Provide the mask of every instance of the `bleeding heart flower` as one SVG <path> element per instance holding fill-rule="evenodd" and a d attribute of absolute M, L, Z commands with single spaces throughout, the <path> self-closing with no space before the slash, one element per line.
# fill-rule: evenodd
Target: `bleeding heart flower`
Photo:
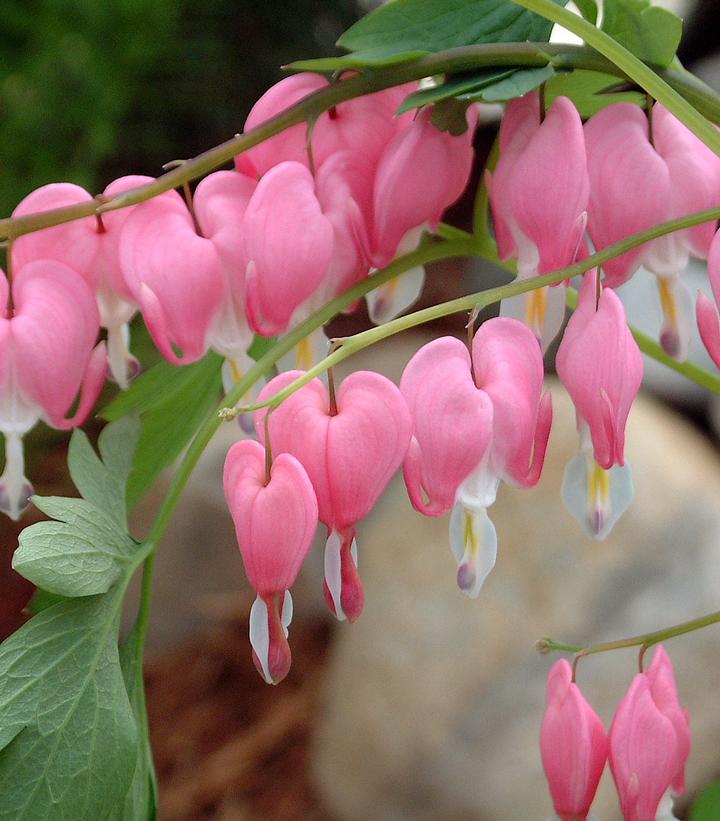
<path fill-rule="evenodd" d="M 292 655 L 287 641 L 288 628 L 292 618 L 292 599 L 289 592 L 311 547 L 318 520 L 318 508 L 312 485 L 302 465 L 291 455 L 283 453 L 274 458 L 268 474 L 265 449 L 255 441 L 245 440 L 234 444 L 226 456 L 223 479 L 226 499 L 235 524 L 237 539 L 248 579 L 258 594 L 250 613 L 250 637 L 255 665 L 267 683 L 277 684 L 288 674 Z"/>
<path fill-rule="evenodd" d="M 649 120 L 643 109 L 628 103 L 612 104 L 594 115 L 585 126 L 591 187 L 588 229 L 594 245 L 599 250 L 630 235 L 671 219 L 720 204 L 720 159 L 659 103 L 654 105 Z M 705 258 L 717 223 L 711 222 L 655 239 L 604 264 L 605 284 L 615 288 L 625 282 L 641 264 L 657 275 L 660 299 L 664 319 L 659 341 L 669 355 L 681 361 L 685 359 L 693 324 L 692 296 L 680 277 L 691 255 Z"/>
<path fill-rule="evenodd" d="M 624 818 L 628 821 L 654 821 L 661 807 L 666 815 L 672 806 L 672 794 L 681 794 L 684 789 L 684 768 L 690 749 L 690 735 L 688 713 L 680 707 L 671 661 L 660 645 L 648 671 L 635 676 L 626 694 L 618 705 L 610 731 L 610 766 L 617 789 Z"/>
<path fill-rule="evenodd" d="M 119 260 L 119 246 L 121 229 L 135 206 L 108 212 L 101 217 L 87 217 L 24 235 L 13 242 L 13 265 L 15 270 L 19 270 L 30 262 L 45 259 L 61 262 L 81 275 L 96 295 L 100 317 L 100 323 L 108 332 L 108 358 L 111 376 L 122 389 L 126 388 L 129 380 L 139 372 L 139 364 L 129 351 L 129 335 L 128 324 L 137 310 L 137 304 L 122 275 Z M 35 190 L 21 201 L 12 215 L 19 216 L 90 201 L 94 198 L 84 189 L 71 183 L 53 183 Z M 119 178 L 107 186 L 100 198 L 110 198 L 120 193 L 152 181 L 150 176 L 130 175 Z"/>
<path fill-rule="evenodd" d="M 201 358 L 208 349 L 212 327 L 228 289 L 221 254 L 212 240 L 200 235 L 194 219 L 179 194 L 170 191 L 137 206 L 124 225 L 121 237 L 120 258 L 123 274 L 130 290 L 140 306 L 149 331 L 162 355 L 173 364 L 189 364 Z"/>
<path fill-rule="evenodd" d="M 330 608 L 339 619 L 355 620 L 362 611 L 364 596 L 357 569 L 356 524 L 370 512 L 405 456 L 410 438 L 411 421 L 407 407 L 398 388 L 386 378 L 376 373 L 360 371 L 352 374 L 341 384 L 334 405 L 325 385 L 316 378 L 293 394 L 271 413 L 268 422 L 270 441 L 275 452 L 291 453 L 303 464 L 312 482 L 318 500 L 319 518 L 326 526 L 329 534 L 325 554 L 325 594 Z M 290 371 L 275 377 L 261 392 L 260 401 L 267 400 L 302 375 L 302 371 Z M 255 415 L 257 436 L 264 442 L 265 409 Z"/>
<path fill-rule="evenodd" d="M 710 299 L 702 293 L 699 293 L 696 305 L 696 319 L 701 338 L 706 348 L 716 365 L 720 368 L 720 320 L 716 306 L 720 298 L 720 231 L 714 235 L 708 254 L 708 275 L 715 301 L 715 306 Z"/>
<path fill-rule="evenodd" d="M 539 94 L 532 92 L 508 103 L 500 131 L 500 156 L 494 173 L 486 175 L 500 259 L 516 258 L 520 280 L 548 273 L 572 264 L 578 257 L 587 220 L 589 181 L 582 123 L 574 104 L 566 97 L 558 97 L 541 121 Z M 560 330 L 564 318 L 565 304 L 564 287 L 538 289 L 502 302 L 502 313 L 524 321 L 532 330 L 545 351 Z"/>
<path fill-rule="evenodd" d="M 413 418 L 413 435 L 404 466 L 404 475 L 412 505 L 425 515 L 439 516 L 452 508 L 449 540 L 458 565 L 458 586 L 468 595 L 475 598 L 496 560 L 497 536 L 486 509 L 494 503 L 500 481 L 529 488 L 539 480 L 552 419 L 551 396 L 542 396 L 543 370 L 541 352 L 529 328 L 512 318 L 494 318 L 484 323 L 474 336 L 471 355 L 459 340 L 445 336 L 422 347 L 406 366 L 400 386 Z"/>
<path fill-rule="evenodd" d="M 634 493 L 630 465 L 624 461 L 625 426 L 630 409 L 642 381 L 643 363 L 640 351 L 627 325 L 624 309 L 619 299 L 611 289 L 604 287 L 596 303 L 597 274 L 593 271 L 585 275 L 579 294 L 577 308 L 570 319 L 556 357 L 557 374 L 572 398 L 577 413 L 580 447 L 578 455 L 567 465 L 563 487 L 563 498 L 569 510 L 590 534 L 600 540 L 604 539 L 630 503 Z"/>
<path fill-rule="evenodd" d="M 27 263 L 16 275 L 10 289 L 4 274 L 0 277 L 0 303 L 5 307 L 0 318 L 0 428 L 6 439 L 6 466 L 0 481 L 0 510 L 17 520 L 27 506 L 32 487 L 25 477 L 22 438 L 40 418 L 53 427 L 65 430 L 81 424 L 87 416 L 99 395 L 107 370 L 105 343 L 96 344 L 99 328 L 98 312 L 93 294 L 79 274 L 59 262 L 46 260 Z M 65 417 L 79 393 L 80 397 L 76 411 L 71 418 Z"/>
<path fill-rule="evenodd" d="M 550 789 L 554 808 L 561 821 L 586 821 L 592 803 L 608 756 L 608 738 L 601 720 L 573 680 L 571 667 L 564 658 L 555 663 L 549 672 L 547 682 L 547 703 L 540 734 L 540 746 L 543 766 Z"/>

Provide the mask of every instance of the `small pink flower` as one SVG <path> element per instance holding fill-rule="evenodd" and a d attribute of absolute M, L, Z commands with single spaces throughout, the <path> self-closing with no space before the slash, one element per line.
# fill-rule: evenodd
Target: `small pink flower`
<path fill-rule="evenodd" d="M 137 310 L 137 304 L 122 275 L 119 259 L 120 230 L 135 207 L 131 207 L 108 212 L 100 218 L 87 217 L 21 236 L 13 244 L 13 265 L 17 271 L 30 262 L 45 259 L 61 262 L 81 275 L 96 295 L 100 317 L 100 324 L 108 330 L 108 357 L 111 376 L 121 388 L 126 388 L 129 380 L 139 371 L 139 362 L 128 352 L 129 338 L 128 323 Z M 12 214 L 16 216 L 92 201 L 92 196 L 84 189 L 71 183 L 54 183 L 38 188 L 22 200 Z M 118 179 L 107 186 L 102 196 L 108 198 L 151 181 L 151 176 L 130 175 Z"/>
<path fill-rule="evenodd" d="M 446 336 L 425 345 L 407 364 L 400 386 L 413 418 L 413 435 L 404 466 L 404 475 L 412 505 L 421 512 L 435 517 L 451 510 L 450 543 L 458 565 L 458 585 L 467 595 L 475 597 L 496 561 L 497 537 L 486 509 L 494 503 L 500 480 L 528 488 L 539 481 L 552 419 L 551 395 L 542 396 L 543 369 L 541 352 L 529 328 L 514 319 L 496 318 L 484 322 L 473 338 L 472 359 L 462 342 Z"/>
<path fill-rule="evenodd" d="M 495 173 L 486 175 L 500 259 L 517 258 L 518 275 L 523 280 L 568 266 L 577 259 L 586 225 L 589 191 L 589 181 L 582 121 L 572 102 L 564 97 L 557 97 L 541 122 L 539 97 L 536 91 L 508 103 L 500 131 L 500 154 Z M 522 320 L 531 328 L 545 350 L 560 330 L 564 316 L 565 300 L 564 288 L 543 289 L 503 302 L 503 312 Z"/>
<path fill-rule="evenodd" d="M 671 663 L 663 648 L 659 646 L 648 672 L 636 675 L 617 709 L 610 731 L 610 766 L 617 788 L 623 815 L 626 821 L 654 821 L 661 803 L 671 801 L 672 793 L 679 794 L 684 791 L 684 768 L 690 749 L 690 732 L 687 712 L 680 707 Z"/>
<path fill-rule="evenodd" d="M 27 505 L 32 489 L 24 474 L 22 438 L 40 418 L 57 429 L 69 429 L 83 422 L 97 399 L 107 372 L 105 343 L 96 344 L 99 328 L 99 317 L 93 294 L 80 276 L 65 265 L 51 260 L 29 262 L 16 273 L 11 290 L 4 275 L 0 276 L 0 302 L 4 307 L 0 322 L 0 429 L 6 438 L 6 468 L 0 480 L 0 510 L 17 520 Z M 69 419 L 66 415 L 80 392 L 77 410 Z"/>
<path fill-rule="evenodd" d="M 343 102 L 318 117 L 312 129 L 311 141 L 313 160 L 317 171 L 334 152 L 347 150 L 355 154 L 362 154 L 374 163 L 397 130 L 412 121 L 412 111 L 396 118 L 395 113 L 404 98 L 416 88 L 416 84 L 407 84 Z M 293 161 L 309 166 L 308 143 L 308 125 L 301 123 L 283 131 L 236 157 L 236 166 L 242 173 L 259 178 L 280 162 Z M 319 74 L 301 73 L 283 79 L 268 90 L 254 105 L 245 124 L 246 132 L 280 113 L 310 94 L 328 87 L 330 82 Z"/>
<path fill-rule="evenodd" d="M 550 789 L 555 810 L 561 821 L 586 821 L 592 803 L 608 756 L 608 739 L 602 721 L 572 679 L 571 666 L 563 659 L 554 664 L 548 674 L 547 687 L 547 705 L 542 724 L 540 736 L 540 746 L 543 766 Z"/>
<path fill-rule="evenodd" d="M 720 159 L 659 103 L 654 105 L 649 120 L 643 109 L 628 103 L 617 103 L 609 106 L 593 116 L 585 126 L 591 187 L 588 229 L 594 245 L 599 250 L 630 235 L 671 219 L 720 205 Z M 664 316 L 659 340 L 668 354 L 681 361 L 685 359 L 693 324 L 692 296 L 680 277 L 691 255 L 706 258 L 716 224 L 711 222 L 655 239 L 606 263 L 603 267 L 607 286 L 617 287 L 627 280 L 641 264 L 657 276 L 661 308 Z"/>
<path fill-rule="evenodd" d="M 317 502 L 311 483 L 302 465 L 291 455 L 283 453 L 273 459 L 269 479 L 266 475 L 265 449 L 255 441 L 245 440 L 234 444 L 226 456 L 223 479 L 226 499 L 235 524 L 237 539 L 248 579 L 258 594 L 250 613 L 250 637 L 255 665 L 267 683 L 277 684 L 288 674 L 292 655 L 287 641 L 288 627 L 292 618 L 292 599 L 289 592 L 311 547 L 318 520 Z"/>
<path fill-rule="evenodd" d="M 327 388 L 316 378 L 293 394 L 269 415 L 269 433 L 274 453 L 291 453 L 301 462 L 310 477 L 318 500 L 319 518 L 329 530 L 325 556 L 325 595 L 331 610 L 340 619 L 355 620 L 363 609 L 364 596 L 357 568 L 356 524 L 370 512 L 405 456 L 410 438 L 411 420 L 406 404 L 398 388 L 386 378 L 376 373 L 359 371 L 344 380 L 337 393 L 336 408 L 332 408 Z M 260 393 L 260 401 L 270 398 L 301 375 L 302 371 L 289 371 L 274 378 Z M 256 412 L 255 420 L 258 437 L 264 442 L 264 423 L 266 410 Z"/>
<path fill-rule="evenodd" d="M 625 427 L 630 409 L 642 381 L 643 363 L 640 351 L 627 325 L 623 305 L 610 288 L 603 288 L 596 306 L 597 275 L 594 271 L 585 275 L 580 291 L 577 308 L 569 321 L 556 357 L 556 372 L 572 399 L 576 409 L 581 442 L 580 452 L 567 466 L 563 488 L 563 498 L 572 513 L 595 538 L 604 539 L 630 503 L 633 493 L 630 469 L 624 458 Z"/>
<path fill-rule="evenodd" d="M 171 190 L 137 206 L 126 221 L 121 235 L 120 258 L 123 273 L 129 288 L 140 307 L 149 331 L 162 355 L 173 364 L 189 364 L 201 358 L 207 352 L 212 326 L 225 297 L 227 286 L 220 253 L 212 240 L 198 234 L 194 220 L 181 196 Z"/>

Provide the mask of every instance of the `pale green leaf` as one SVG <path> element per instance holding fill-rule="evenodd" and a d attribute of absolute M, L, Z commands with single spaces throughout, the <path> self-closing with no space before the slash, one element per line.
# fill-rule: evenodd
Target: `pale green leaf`
<path fill-rule="evenodd" d="M 602 29 L 641 60 L 660 67 L 667 67 L 674 59 L 682 32 L 682 20 L 670 11 L 658 6 L 653 6 L 649 0 L 604 0 L 603 11 Z"/>
<path fill-rule="evenodd" d="M 720 780 L 708 786 L 702 790 L 693 804 L 688 821 L 718 821 L 720 818 Z"/>
<path fill-rule="evenodd" d="M 64 601 L 42 611 L 0 646 L 0 820 L 69 821 L 106 818 L 126 794 L 135 770 L 138 740 L 135 722 L 120 668 L 117 644 L 117 625 L 123 590 L 111 594 Z"/>

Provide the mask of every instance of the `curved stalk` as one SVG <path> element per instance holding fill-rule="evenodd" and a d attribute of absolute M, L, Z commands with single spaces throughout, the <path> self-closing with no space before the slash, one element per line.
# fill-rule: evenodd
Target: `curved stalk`
<path fill-rule="evenodd" d="M 696 117 L 703 118 L 681 98 L 686 95 L 709 119 L 720 123 L 720 97 L 688 72 L 651 69 L 631 55 L 630 72 L 591 48 L 551 43 L 502 43 L 459 47 L 396 65 L 366 70 L 307 96 L 285 111 L 244 134 L 240 134 L 169 171 L 151 182 L 109 198 L 101 198 L 25 216 L 0 220 L 0 240 L 10 239 L 44 228 L 140 203 L 203 176 L 229 162 L 238 154 L 292 126 L 315 118 L 328 109 L 348 100 L 428 76 L 466 72 L 489 66 L 545 66 L 550 64 L 559 69 L 584 68 L 635 80 L 640 74 L 645 81 L 640 83 L 645 88 L 656 87 L 660 92 L 659 100 L 670 91 Z M 563 25 L 571 29 L 574 21 L 585 22 L 547 0 L 522 0 L 542 6 L 545 1 L 554 9 L 569 15 L 570 23 L 563 17 Z M 590 30 L 602 35 L 619 49 L 625 50 L 601 32 L 586 23 Z M 672 102 L 668 107 L 675 112 Z"/>

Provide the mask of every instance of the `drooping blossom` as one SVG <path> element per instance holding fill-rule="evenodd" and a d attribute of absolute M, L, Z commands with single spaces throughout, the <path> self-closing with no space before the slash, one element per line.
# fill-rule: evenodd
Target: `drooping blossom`
<path fill-rule="evenodd" d="M 616 103 L 592 116 L 585 126 L 588 161 L 591 185 L 588 230 L 595 247 L 599 250 L 632 234 L 652 227 L 660 223 L 720 204 L 720 159 L 666 109 L 656 102 L 649 117 L 640 107 L 627 103 Z M 716 224 L 708 223 L 664 235 L 607 262 L 603 267 L 606 284 L 614 288 L 626 281 L 641 264 L 656 275 L 663 318 L 660 341 L 667 354 L 681 361 L 686 357 L 693 324 L 692 296 L 680 276 L 691 256 L 706 259 Z"/>
<path fill-rule="evenodd" d="M 519 321 L 509 318 L 495 318 L 483 323 L 473 338 L 472 358 L 465 345 L 455 338 L 443 337 L 423 346 L 406 366 L 400 385 L 413 419 L 413 435 L 404 466 L 404 476 L 412 505 L 425 515 L 438 516 L 451 510 L 450 543 L 458 565 L 458 585 L 466 594 L 475 598 L 496 560 L 497 536 L 486 509 L 493 504 L 501 479 L 515 486 L 531 487 L 539 481 L 552 419 L 551 396 L 542 394 L 543 372 L 541 352 L 531 331 Z"/>
<path fill-rule="evenodd" d="M 406 404 L 398 388 L 389 380 L 377 373 L 358 371 L 345 378 L 334 402 L 326 386 L 318 379 L 314 379 L 280 404 L 270 415 L 268 422 L 270 440 L 275 453 L 290 453 L 302 463 L 311 480 L 317 497 L 320 521 L 329 529 L 325 551 L 325 596 L 329 606 L 338 619 L 355 620 L 362 611 L 364 595 L 357 565 L 356 526 L 372 509 L 405 456 L 410 438 L 411 422 Z M 303 371 L 291 371 L 280 374 L 268 383 L 260 394 L 260 402 L 269 399 L 301 375 Z M 257 434 L 262 442 L 265 437 L 265 409 L 255 414 Z"/>
<path fill-rule="evenodd" d="M 572 264 L 578 257 L 587 220 L 589 181 L 582 123 L 574 104 L 566 97 L 558 97 L 542 119 L 538 92 L 532 92 L 508 103 L 499 134 L 500 154 L 495 172 L 486 177 L 500 259 L 516 259 L 519 279 L 525 279 L 548 273 Z M 502 302 L 502 313 L 522 320 L 531 328 L 545 351 L 561 328 L 565 309 L 565 293 L 562 287 L 545 287 Z"/>
<path fill-rule="evenodd" d="M 309 132 L 307 123 L 296 124 L 236 157 L 236 166 L 242 173 L 259 178 L 280 162 L 295 161 L 310 167 L 310 152 L 317 171 L 334 152 L 345 151 L 366 156 L 374 165 L 386 145 L 399 130 L 412 121 L 412 111 L 396 117 L 396 112 L 403 99 L 416 88 L 416 84 L 410 83 L 346 101 L 319 115 Z M 283 79 L 274 85 L 255 103 L 245 123 L 246 132 L 274 117 L 312 93 L 329 87 L 329 81 L 323 76 L 311 73 L 300 73 Z"/>
<path fill-rule="evenodd" d="M 287 675 L 292 661 L 287 637 L 293 609 L 290 589 L 312 544 L 318 521 L 318 507 L 312 485 L 302 465 L 290 454 L 282 453 L 273 458 L 268 476 L 265 449 L 255 441 L 243 440 L 232 446 L 226 457 L 223 477 L 225 496 L 235 524 L 237 539 L 248 579 L 257 593 L 250 615 L 250 640 L 253 650 L 253 659 L 259 672 L 268 683 L 277 684 Z"/>
<path fill-rule="evenodd" d="M 139 362 L 130 354 L 128 324 L 138 306 L 122 274 L 119 259 L 119 246 L 122 227 L 134 208 L 130 207 L 107 212 L 100 217 L 86 217 L 23 235 L 14 241 L 12 253 L 14 270 L 19 270 L 30 262 L 45 259 L 61 262 L 81 275 L 95 294 L 98 305 L 101 326 L 107 329 L 107 344 L 110 373 L 121 389 L 127 387 L 128 382 L 139 370 Z M 15 217 L 94 200 L 92 195 L 80 186 L 69 183 L 53 183 L 38 188 L 22 200 L 13 212 Z M 119 178 L 107 186 L 98 200 L 108 199 L 130 189 L 152 181 L 150 176 L 130 175 Z"/>
<path fill-rule="evenodd" d="M 104 342 L 96 345 L 99 329 L 99 318 L 94 296 L 81 276 L 62 263 L 52 260 L 31 261 L 17 272 L 10 287 L 4 273 L 0 277 L 0 301 L 4 309 L 0 321 L 0 429 L 6 438 L 6 466 L 0 481 L 0 510 L 17 520 L 27 506 L 32 487 L 24 475 L 23 436 L 41 419 L 54 428 L 66 430 L 82 423 L 92 408 L 102 387 L 107 370 L 107 356 Z M 70 417 L 66 415 L 80 393 L 75 414 Z"/>
<path fill-rule="evenodd" d="M 591 536 L 603 540 L 632 501 L 633 487 L 630 465 L 624 460 L 625 428 L 630 408 L 642 382 L 643 364 L 641 353 L 627 325 L 623 305 L 612 289 L 603 288 L 597 301 L 597 274 L 593 271 L 585 275 L 579 294 L 577 308 L 569 321 L 556 356 L 557 373 L 575 405 L 580 442 L 579 452 L 566 467 L 562 493 L 566 506 Z"/>
<path fill-rule="evenodd" d="M 587 817 L 608 757 L 608 738 L 601 720 L 573 680 L 571 666 L 565 659 L 560 659 L 549 671 L 547 683 L 547 703 L 540 734 L 540 747 L 543 766 L 550 790 L 554 808 L 560 821 L 587 821 Z"/>
<path fill-rule="evenodd" d="M 649 669 L 635 676 L 626 694 L 618 705 L 609 734 L 609 760 L 625 821 L 654 821 L 661 808 L 665 818 L 671 818 L 672 796 L 682 794 L 684 790 L 684 772 L 691 745 L 688 711 L 680 706 L 672 665 L 662 646 L 658 646 Z"/>

